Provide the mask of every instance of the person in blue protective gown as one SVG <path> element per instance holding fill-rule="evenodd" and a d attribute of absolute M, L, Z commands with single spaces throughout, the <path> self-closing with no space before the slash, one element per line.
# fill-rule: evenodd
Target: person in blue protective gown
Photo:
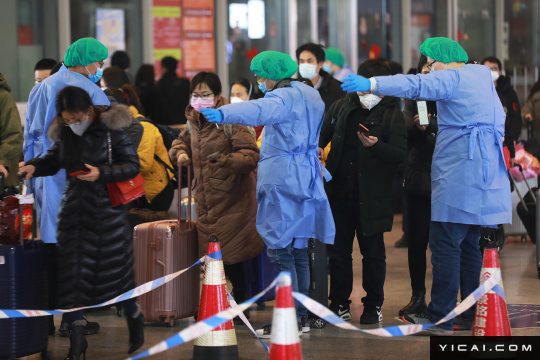
<path fill-rule="evenodd" d="M 94 105 L 110 105 L 109 99 L 95 83 L 101 78 L 103 62 L 108 56 L 108 49 L 94 38 L 82 38 L 73 43 L 67 50 L 64 57 L 64 63 L 58 72 L 48 77 L 35 86 L 32 90 L 29 97 L 24 130 L 24 141 L 23 150 L 25 162 L 35 158 L 44 156 L 53 143 L 47 136 L 47 131 L 57 114 L 55 105 L 58 92 L 68 86 L 74 86 L 84 89 L 90 96 Z M 63 192 L 65 188 L 66 176 L 65 170 L 61 169 L 55 176 L 34 178 L 34 193 L 40 232 L 40 237 L 46 244 L 50 266 L 48 268 L 49 282 L 50 306 L 54 306 L 55 286 L 55 264 L 57 219 Z M 85 335 L 96 334 L 99 330 L 99 324 L 90 321 L 85 328 Z M 60 330 L 62 336 L 68 336 L 67 327 Z M 50 329 L 54 333 L 54 324 Z"/>
<path fill-rule="evenodd" d="M 307 247 L 309 238 L 314 238 L 326 244 L 333 244 L 335 233 L 335 226 L 323 183 L 321 169 L 328 181 L 330 176 L 322 166 L 318 158 L 318 141 L 324 113 L 324 104 L 317 90 L 289 77 L 296 73 L 298 66 L 290 56 L 279 52 L 267 51 L 259 54 L 252 60 L 251 71 L 257 76 L 259 87 L 266 95 L 261 99 L 223 106 L 218 109 L 201 109 L 207 120 L 221 124 L 229 123 L 256 126 L 264 125 L 265 129 L 262 138 L 257 184 L 257 195 L 258 209 L 256 226 L 268 248 L 268 255 L 275 268 L 276 275 L 282 271 L 291 271 L 293 290 L 307 295 L 310 281 Z M 295 302 L 299 326 L 304 332 L 310 331 L 306 308 Z M 268 325 L 257 332 L 263 337 L 269 337 L 272 328 Z"/>
<path fill-rule="evenodd" d="M 511 208 L 510 187 L 502 150 L 502 139 L 504 135 L 505 114 L 492 80 L 490 69 L 486 65 L 466 64 L 468 56 L 461 46 L 453 40 L 438 37 L 427 39 L 419 49 L 427 58 L 431 73 L 423 75 L 398 75 L 366 79 L 357 75 L 346 78 L 342 87 L 349 92 L 371 90 L 373 94 L 425 100 L 437 101 L 438 121 L 439 127 L 432 165 L 432 181 L 431 220 L 429 244 L 432 253 L 433 279 L 430 303 L 426 313 L 405 316 L 404 320 L 409 323 L 419 324 L 436 322 L 448 314 L 455 306 L 460 284 L 462 300 L 479 286 L 482 255 L 479 249 L 480 227 L 491 227 L 511 222 Z M 456 319 L 460 329 L 471 328 L 475 310 L 474 306 Z M 454 322 L 451 320 L 424 331 L 439 335 L 447 335 L 452 333 Z"/>

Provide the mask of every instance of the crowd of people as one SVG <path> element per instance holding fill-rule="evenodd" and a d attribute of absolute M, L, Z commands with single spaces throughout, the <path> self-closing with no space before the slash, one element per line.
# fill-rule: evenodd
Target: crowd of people
<path fill-rule="evenodd" d="M 354 73 L 339 50 L 311 43 L 298 47 L 295 60 L 286 54 L 266 50 L 253 58 L 250 66 L 257 82 L 237 78 L 230 88 L 231 99 L 224 98 L 220 78 L 212 72 L 201 72 L 190 80 L 177 76 L 177 59 L 164 57 L 158 82 L 153 65 L 143 65 L 134 76 L 129 72 L 130 60 L 125 51 L 112 54 L 110 67 L 102 69 L 109 55 L 106 47 L 93 38 L 83 38 L 71 44 L 61 62 L 43 58 L 34 68 L 36 84 L 29 95 L 24 134 L 4 76 L 0 74 L 0 171 L 6 178 L 6 185 L 17 184 L 17 173 L 33 181 L 41 237 L 47 244 L 49 262 L 50 308 L 72 308 L 98 304 L 134 288 L 132 227 L 145 219 L 129 217 L 134 208 L 166 214 L 174 197 L 175 166 L 193 165 L 199 253 L 205 254 L 209 234 L 219 235 L 226 272 L 238 303 L 246 299 L 247 287 L 243 262 L 260 254 L 265 246 L 276 273 L 290 271 L 294 290 L 308 295 L 310 275 L 307 247 L 310 238 L 327 245 L 330 308 L 344 320 L 351 320 L 350 299 L 353 289 L 353 242 L 357 239 L 362 257 L 363 311 L 360 324 L 382 323 L 386 260 L 383 234 L 392 230 L 394 214 L 392 192 L 396 168 L 405 163 L 403 179 L 404 240 L 407 244 L 412 298 L 398 313 L 406 322 L 418 324 L 438 321 L 454 307 L 461 286 L 462 299 L 477 288 L 481 264 L 480 229 L 511 222 L 510 186 L 503 156 L 503 145 L 507 146 L 513 162 L 522 122 L 540 122 L 540 84 L 535 84 L 523 110 L 498 58 L 488 57 L 479 64 L 472 63 L 460 45 L 447 38 L 429 38 L 423 43 L 418 66 L 408 76 L 384 59 L 365 60 Z M 101 328 L 78 311 L 63 317 L 59 333 L 70 338 L 69 359 L 79 359 L 88 346 L 84 336 L 97 333 Z M 106 183 L 133 179 L 139 173 L 145 179 L 145 195 L 127 205 L 111 206 Z M 129 330 L 128 354 L 144 345 L 144 317 L 135 301 L 121 303 Z M 453 327 L 472 328 L 474 307 L 455 319 L 425 331 L 437 335 L 451 334 Z M 432 252 L 433 282 L 429 307 L 426 301 L 427 244 Z M 299 333 L 311 330 L 307 310 L 295 301 Z M 186 124 L 170 145 L 159 127 Z M 416 100 L 427 100 L 428 122 L 421 125 Z M 263 337 L 270 337 L 271 325 L 257 331 Z M 22 152 L 25 164 L 17 168 Z"/>

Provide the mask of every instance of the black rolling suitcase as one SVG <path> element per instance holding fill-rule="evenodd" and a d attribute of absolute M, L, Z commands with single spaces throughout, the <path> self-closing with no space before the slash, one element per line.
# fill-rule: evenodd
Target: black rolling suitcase
<path fill-rule="evenodd" d="M 517 205 L 516 209 L 517 213 L 526 229 L 529 236 L 532 242 L 536 244 L 536 239 L 537 207 L 536 194 L 539 188 L 531 188 L 528 181 L 523 174 L 522 169 L 520 165 L 518 165 L 525 182 L 529 190 L 525 196 L 521 195 L 516 185 L 515 189 L 520 199 L 520 201 Z M 512 177 L 510 177 L 511 181 L 514 181 Z"/>
<path fill-rule="evenodd" d="M 33 218 L 33 241 L 23 241 L 22 220 L 20 234 L 20 244 L 0 244 L 0 309 L 22 309 L 37 310 L 48 309 L 48 289 L 46 260 L 47 258 L 45 244 L 39 240 L 35 240 L 35 225 L 36 219 L 34 211 Z M 49 318 L 45 317 L 39 317 L 4 319 L 0 319 L 0 359 L 13 359 L 41 352 L 43 358 L 48 358 L 47 348 L 49 329 Z M 21 214 L 22 205 L 19 205 L 19 214 Z"/>
<path fill-rule="evenodd" d="M 310 270 L 310 278 L 309 297 L 327 307 L 328 307 L 328 277 L 327 254 L 327 250 L 326 245 L 318 240 L 310 238 L 308 242 L 308 251 Z M 313 326 L 317 328 L 323 328 L 326 323 L 324 320 L 310 313 L 310 319 Z"/>

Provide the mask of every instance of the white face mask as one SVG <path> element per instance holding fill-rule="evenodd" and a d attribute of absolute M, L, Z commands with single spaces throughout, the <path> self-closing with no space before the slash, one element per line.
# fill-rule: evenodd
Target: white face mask
<path fill-rule="evenodd" d="M 359 99 L 362 104 L 369 110 L 370 110 L 376 106 L 376 105 L 383 99 L 378 96 L 373 94 L 368 94 L 364 95 L 359 95 Z"/>
<path fill-rule="evenodd" d="M 237 103 L 243 102 L 246 100 L 244 100 L 239 97 L 231 97 L 230 103 L 232 104 Z"/>
<path fill-rule="evenodd" d="M 82 136 L 91 124 L 92 123 L 89 118 L 85 119 L 85 120 L 71 124 L 69 124 L 69 126 L 73 132 L 74 133 L 79 136 Z"/>
<path fill-rule="evenodd" d="M 317 67 L 316 65 L 304 63 L 299 66 L 299 72 L 301 77 L 306 78 L 310 80 L 314 79 L 317 75 Z"/>
<path fill-rule="evenodd" d="M 498 71 L 495 71 L 491 70 L 491 74 L 493 82 L 497 81 L 498 80 L 500 76 Z"/>

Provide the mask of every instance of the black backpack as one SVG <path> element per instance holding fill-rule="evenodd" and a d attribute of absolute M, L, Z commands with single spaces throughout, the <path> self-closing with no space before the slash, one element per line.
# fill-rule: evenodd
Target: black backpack
<path fill-rule="evenodd" d="M 171 149 L 173 141 L 177 139 L 181 133 L 180 129 L 175 128 L 171 127 L 165 125 L 157 124 L 150 120 L 145 118 L 140 118 L 140 121 L 143 121 L 148 122 L 157 127 L 159 131 L 162 136 L 164 144 L 168 152 Z"/>

